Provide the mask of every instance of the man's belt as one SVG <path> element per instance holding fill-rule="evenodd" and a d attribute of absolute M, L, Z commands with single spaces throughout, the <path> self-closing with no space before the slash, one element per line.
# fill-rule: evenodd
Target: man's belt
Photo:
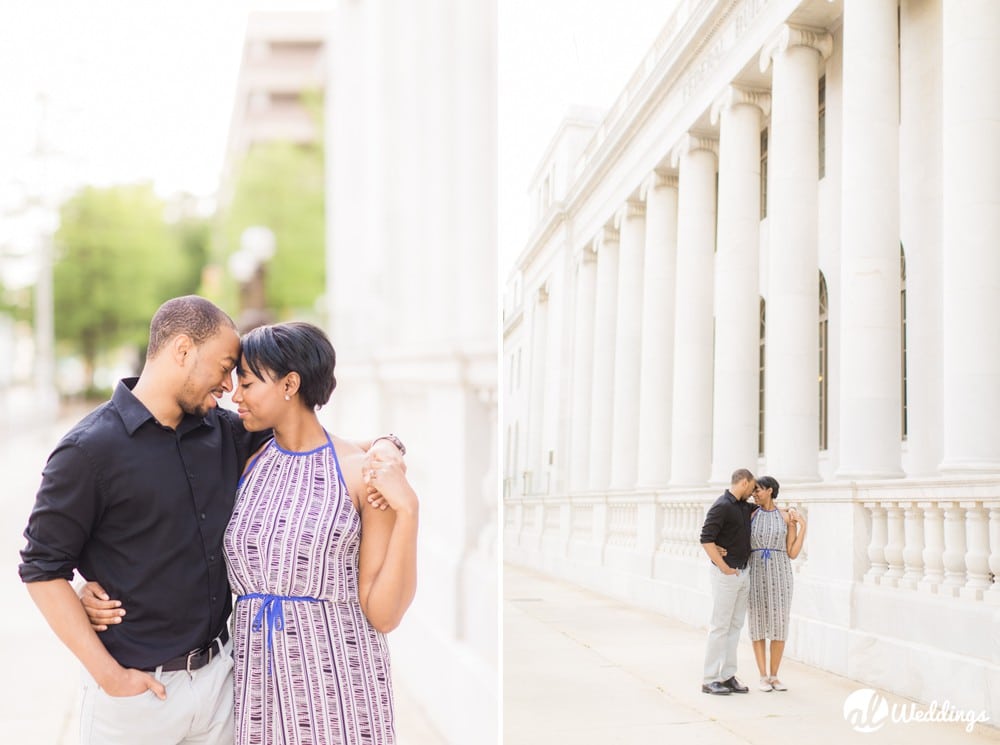
<path fill-rule="evenodd" d="M 191 672 L 207 665 L 213 659 L 221 654 L 223 647 L 229 639 L 228 629 L 224 628 L 218 637 L 203 647 L 178 656 L 167 661 L 162 664 L 162 672 L 183 671 Z M 146 672 L 155 672 L 156 668 L 146 668 Z"/>

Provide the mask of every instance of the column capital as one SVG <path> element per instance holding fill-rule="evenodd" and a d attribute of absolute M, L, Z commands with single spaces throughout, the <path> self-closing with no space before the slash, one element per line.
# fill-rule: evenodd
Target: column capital
<path fill-rule="evenodd" d="M 592 241 L 593 250 L 595 254 L 600 252 L 601 248 L 607 244 L 617 244 L 619 241 L 619 230 L 613 224 L 609 223 L 601 227 Z"/>
<path fill-rule="evenodd" d="M 722 110 L 741 105 L 748 105 L 757 107 L 761 112 L 762 116 L 766 117 L 770 113 L 771 97 L 768 91 L 733 85 L 729 85 L 712 105 L 710 119 L 713 125 L 718 124 Z"/>
<path fill-rule="evenodd" d="M 650 190 L 664 187 L 677 188 L 678 184 L 677 174 L 660 169 L 654 169 L 643 181 L 639 189 L 639 197 L 643 202 L 647 201 Z"/>
<path fill-rule="evenodd" d="M 688 153 L 700 150 L 705 150 L 710 152 L 717 157 L 718 153 L 718 138 L 711 134 L 693 132 L 689 132 L 682 136 L 671 152 L 671 164 L 674 168 L 678 167 L 681 158 Z"/>
<path fill-rule="evenodd" d="M 614 229 L 620 231 L 625 220 L 632 218 L 645 217 L 646 207 L 645 202 L 635 199 L 628 199 L 619 209 L 615 214 L 613 220 Z"/>
<path fill-rule="evenodd" d="M 574 264 L 580 266 L 592 263 L 596 261 L 596 241 L 591 241 L 581 246 L 574 251 L 573 256 Z"/>
<path fill-rule="evenodd" d="M 766 72 L 775 54 L 796 46 L 802 46 L 814 49 L 826 60 L 833 52 L 833 36 L 824 30 L 786 24 L 779 29 L 763 47 L 760 55 L 759 62 L 761 72 Z"/>

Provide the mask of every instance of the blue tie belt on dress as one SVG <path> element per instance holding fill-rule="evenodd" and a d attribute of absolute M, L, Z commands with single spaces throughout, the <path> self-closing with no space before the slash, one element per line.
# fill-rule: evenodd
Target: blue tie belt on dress
<path fill-rule="evenodd" d="M 750 550 L 753 552 L 763 552 L 763 559 L 765 560 L 765 564 L 769 559 L 772 552 L 781 552 L 786 553 L 785 549 L 771 548 L 759 548 Z"/>
<path fill-rule="evenodd" d="M 263 631 L 265 635 L 267 648 L 271 652 L 274 632 L 283 630 L 284 626 L 283 603 L 287 601 L 320 603 L 327 601 L 307 596 L 287 596 L 259 593 L 250 593 L 236 597 L 237 602 L 252 599 L 263 599 L 262 603 L 252 622 L 252 631 Z M 269 673 L 271 665 L 271 656 L 269 653 L 268 658 Z M 266 629 L 263 627 L 266 622 Z"/>

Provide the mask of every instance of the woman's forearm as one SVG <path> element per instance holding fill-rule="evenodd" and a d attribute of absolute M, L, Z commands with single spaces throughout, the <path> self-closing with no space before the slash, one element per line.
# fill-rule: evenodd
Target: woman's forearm
<path fill-rule="evenodd" d="M 396 628 L 413 599 L 416 589 L 416 578 L 418 510 L 397 513 L 383 563 L 372 582 L 365 604 L 365 614 L 376 629 L 386 633 Z"/>

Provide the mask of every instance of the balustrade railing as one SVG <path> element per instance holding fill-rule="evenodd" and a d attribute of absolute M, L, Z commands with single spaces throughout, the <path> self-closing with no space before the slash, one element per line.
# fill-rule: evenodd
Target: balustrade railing
<path fill-rule="evenodd" d="M 853 551 L 855 544 L 866 559 L 858 576 L 862 584 L 974 601 L 1000 602 L 1000 496 L 983 495 L 983 489 L 972 490 L 973 499 L 956 494 L 954 487 L 942 490 L 949 496 L 936 496 L 933 489 L 912 487 L 882 499 L 876 486 L 852 492 L 845 500 L 842 486 L 836 500 L 813 485 L 801 500 L 784 502 L 802 512 L 810 526 L 809 536 L 792 566 L 797 574 L 808 573 L 810 556 L 821 550 L 815 541 L 850 540 L 850 545 L 838 544 L 836 551 Z M 520 536 L 560 536 L 564 539 L 552 545 L 586 544 L 602 551 L 607 547 L 643 553 L 664 561 L 702 558 L 699 536 L 705 513 L 715 496 L 706 492 L 704 496 L 665 494 L 650 495 L 510 496 L 505 501 L 505 531 L 516 546 Z M 852 512 L 853 537 L 817 530 L 811 523 L 809 514 L 816 505 L 845 504 Z"/>

